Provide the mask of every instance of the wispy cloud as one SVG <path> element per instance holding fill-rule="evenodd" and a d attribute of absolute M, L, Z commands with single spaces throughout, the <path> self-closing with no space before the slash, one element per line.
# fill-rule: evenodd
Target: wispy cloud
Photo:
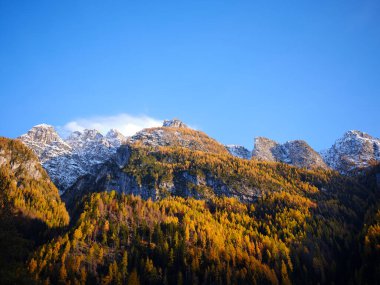
<path fill-rule="evenodd" d="M 120 114 L 112 116 L 101 116 L 86 118 L 81 118 L 71 121 L 67 123 L 62 127 L 57 128 L 62 135 L 65 136 L 69 133 L 75 131 L 82 131 L 85 129 L 95 129 L 104 134 L 108 132 L 111 129 L 117 129 L 126 136 L 130 136 L 134 134 L 144 128 L 157 127 L 162 125 L 162 120 L 160 120 L 143 115 L 139 116 L 135 116 L 123 113 L 124 114 Z"/>

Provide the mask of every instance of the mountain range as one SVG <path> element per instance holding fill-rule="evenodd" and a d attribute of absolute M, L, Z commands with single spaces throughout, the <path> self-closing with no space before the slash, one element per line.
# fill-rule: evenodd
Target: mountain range
<path fill-rule="evenodd" d="M 82 132 L 74 132 L 65 140 L 61 138 L 53 127 L 45 124 L 35 126 L 25 134 L 19 137 L 22 142 L 36 153 L 45 169 L 46 169 L 53 181 L 62 192 L 73 184 L 77 178 L 91 172 L 94 165 L 104 162 L 110 158 L 110 157 L 122 143 L 126 142 L 126 138 L 121 133 L 116 130 L 110 130 L 105 137 L 96 130 L 85 130 Z"/>
<path fill-rule="evenodd" d="M 45 124 L 38 125 L 17 139 L 0 138 L 0 266 L 0 284 L 9 284 L 377 284 L 380 276 L 379 240 L 380 234 L 380 185 L 379 140 L 359 131 L 349 131 L 328 150 L 318 153 L 302 140 L 289 141 L 282 144 L 266 138 L 255 138 L 253 152 L 237 145 L 224 145 L 200 131 L 192 129 L 182 122 L 176 119 L 165 121 L 161 127 L 144 129 L 127 138 L 115 129 L 104 135 L 94 129 L 74 132 L 65 138 L 60 137 L 53 127 Z"/>
<path fill-rule="evenodd" d="M 336 141 L 332 147 L 319 153 L 311 148 L 305 141 L 299 140 L 291 141 L 281 144 L 267 138 L 261 137 L 255 138 L 253 152 L 242 146 L 234 145 L 223 145 L 200 131 L 192 129 L 178 119 L 165 120 L 162 127 L 145 129 L 127 138 L 118 131 L 112 128 L 104 137 L 98 130 L 86 130 L 73 132 L 65 139 L 61 138 L 53 127 L 45 124 L 37 125 L 25 134 L 18 138 L 37 154 L 43 166 L 62 193 L 76 182 L 79 177 L 89 174 L 95 174 L 96 167 L 112 158 L 120 146 L 126 144 L 139 144 L 151 147 L 176 146 L 206 152 L 224 154 L 229 153 L 234 156 L 245 159 L 255 159 L 263 161 L 281 162 L 302 168 L 311 169 L 315 168 L 332 169 L 346 175 L 363 168 L 367 167 L 380 160 L 380 140 L 360 131 L 349 131 Z"/>

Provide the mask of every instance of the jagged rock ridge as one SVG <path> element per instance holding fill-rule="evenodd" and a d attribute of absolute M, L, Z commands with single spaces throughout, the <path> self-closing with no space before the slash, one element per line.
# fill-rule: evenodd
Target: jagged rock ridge
<path fill-rule="evenodd" d="M 225 146 L 228 152 L 232 155 L 236 157 L 242 158 L 245 159 L 251 159 L 252 154 L 251 151 L 250 151 L 244 147 L 239 145 L 227 145 Z"/>
<path fill-rule="evenodd" d="M 147 146 L 178 146 L 201 151 L 219 153 L 228 153 L 224 146 L 202 132 L 190 129 L 184 123 L 177 119 L 164 121 L 163 127 L 144 129 L 128 139 L 123 136 L 119 131 L 112 129 L 104 136 L 96 130 L 75 131 L 65 140 L 60 137 L 53 127 L 45 124 L 35 126 L 26 134 L 19 137 L 20 140 L 34 151 L 38 156 L 43 166 L 62 193 L 73 184 L 79 177 L 96 171 L 96 165 L 100 164 L 108 160 L 116 151 L 118 147 L 125 143 L 140 143 Z"/>
<path fill-rule="evenodd" d="M 362 132 L 356 131 L 349 131 L 328 150 L 322 153 L 324 159 L 305 142 L 300 140 L 291 141 L 281 144 L 267 138 L 259 137 L 255 139 L 255 145 L 252 154 L 245 147 L 234 145 L 223 145 L 208 136 L 204 133 L 190 128 L 178 119 L 165 120 L 162 127 L 145 129 L 128 138 L 124 137 L 118 130 L 112 129 L 104 136 L 96 130 L 85 130 L 81 132 L 74 132 L 66 139 L 62 139 L 57 133 L 52 126 L 44 124 L 35 126 L 26 134 L 22 135 L 19 139 L 37 154 L 43 166 L 62 193 L 76 182 L 79 177 L 98 171 L 96 167 L 111 158 L 122 144 L 138 144 L 151 147 L 168 146 L 177 146 L 205 152 L 224 154 L 229 153 L 234 156 L 245 159 L 255 158 L 260 160 L 281 162 L 304 168 L 326 168 L 330 167 L 346 174 L 355 169 L 366 167 L 373 161 L 380 161 L 380 141 Z"/>
<path fill-rule="evenodd" d="M 116 192 L 136 195 L 141 196 L 144 200 L 150 198 L 154 200 L 160 199 L 171 195 L 185 197 L 206 198 L 214 196 L 222 196 L 235 197 L 243 201 L 252 201 L 261 195 L 262 189 L 249 183 L 244 179 L 233 179 L 227 182 L 216 174 L 216 169 L 201 169 L 195 170 L 191 165 L 185 166 L 182 165 L 183 161 L 189 161 L 192 157 L 192 151 L 182 153 L 179 149 L 167 150 L 173 152 L 172 154 L 160 155 L 162 149 L 158 149 L 153 151 L 150 148 L 126 144 L 120 147 L 117 151 L 108 161 L 97 166 L 97 171 L 79 178 L 74 185 L 63 194 L 62 198 L 70 207 L 83 196 L 89 193 L 115 190 Z M 164 171 L 156 172 L 157 163 L 162 167 L 166 167 L 170 165 L 171 173 Z M 228 157 L 215 154 L 202 153 L 205 157 L 209 156 L 222 157 L 228 160 Z"/>
<path fill-rule="evenodd" d="M 372 163 L 380 161 L 380 139 L 371 136 L 363 132 L 355 130 L 352 130 L 345 133 L 342 138 L 338 139 L 330 149 L 321 152 L 321 153 L 327 165 L 343 174 L 350 174 L 352 171 L 370 166 Z"/>
<path fill-rule="evenodd" d="M 45 124 L 41 124 L 35 126 L 25 134 L 18 138 L 23 142 L 35 152 L 39 158 L 42 164 L 55 157 L 60 157 L 64 155 L 72 153 L 72 147 L 64 141 L 58 134 L 52 126 Z"/>
<path fill-rule="evenodd" d="M 188 128 L 188 126 L 181 121 L 177 119 L 172 119 L 174 120 L 164 120 L 163 125 L 163 127 L 167 127 L 184 128 Z"/>
<path fill-rule="evenodd" d="M 299 140 L 289 141 L 283 144 L 280 144 L 274 141 L 267 138 L 261 137 L 256 137 L 255 142 L 254 149 L 252 153 L 252 156 L 259 160 L 281 162 L 289 164 L 298 167 L 310 169 L 315 168 L 328 168 L 320 155 L 308 145 L 305 141 Z"/>
<path fill-rule="evenodd" d="M 91 172 L 94 165 L 101 163 L 107 160 L 116 150 L 126 139 L 122 134 L 115 130 L 112 130 L 105 136 L 95 130 L 85 130 L 82 132 L 73 132 L 65 141 L 61 138 L 52 126 L 42 124 L 34 127 L 26 134 L 19 137 L 20 140 L 34 151 L 38 156 L 43 166 L 47 171 L 49 175 L 58 188 L 63 192 L 76 181 L 77 178 Z"/>

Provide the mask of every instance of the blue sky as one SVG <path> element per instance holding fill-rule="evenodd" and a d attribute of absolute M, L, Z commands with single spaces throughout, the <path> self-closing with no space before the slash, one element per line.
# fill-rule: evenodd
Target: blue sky
<path fill-rule="evenodd" d="M 254 136 L 266 136 L 281 142 L 293 139 L 305 139 L 317 150 L 328 147 L 348 129 L 359 129 L 380 138 L 379 116 L 380 104 L 380 2 L 362 0 L 320 1 L 75 1 L 12 1 L 0 0 L 0 136 L 15 137 L 25 132 L 35 124 L 46 123 L 62 127 L 72 123 L 119 117 L 130 118 L 139 122 L 148 117 L 156 121 L 176 117 L 202 130 L 224 143 L 242 144 L 252 149 Z"/>

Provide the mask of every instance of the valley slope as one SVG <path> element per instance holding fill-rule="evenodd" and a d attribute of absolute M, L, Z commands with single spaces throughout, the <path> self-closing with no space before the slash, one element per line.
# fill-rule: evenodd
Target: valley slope
<path fill-rule="evenodd" d="M 20 142 L 16 140 L 12 140 L 4 138 L 0 138 L 0 252 L 0 284 L 30 284 L 31 280 L 27 272 L 25 263 L 31 251 L 35 250 L 36 246 L 46 242 L 49 236 L 58 229 L 67 226 L 69 222 L 69 216 L 64 205 L 59 196 L 58 191 L 46 173 L 42 168 L 35 154 Z"/>

